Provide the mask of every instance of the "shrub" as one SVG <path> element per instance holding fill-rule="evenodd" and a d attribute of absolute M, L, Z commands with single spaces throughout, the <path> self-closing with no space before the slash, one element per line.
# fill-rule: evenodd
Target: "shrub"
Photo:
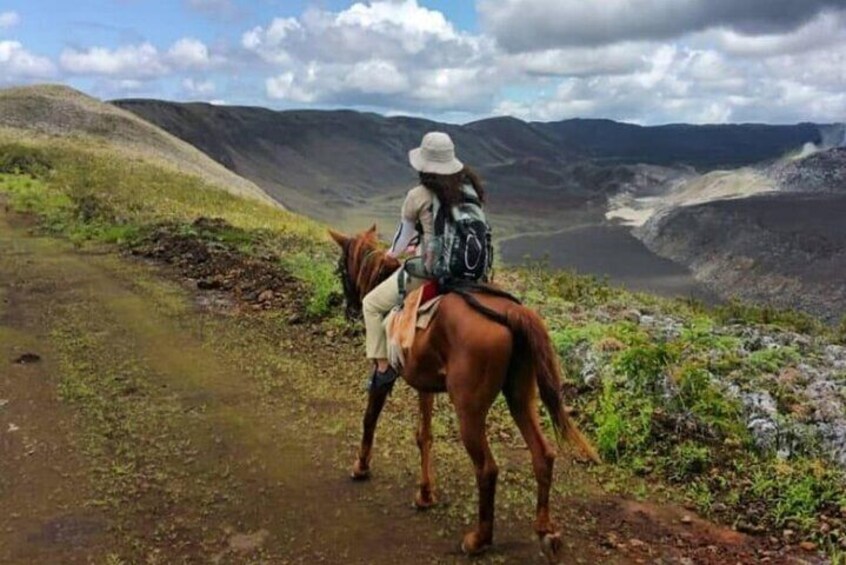
<path fill-rule="evenodd" d="M 340 304 L 342 298 L 339 280 L 332 263 L 328 261 L 316 260 L 314 256 L 306 253 L 299 253 L 283 260 L 284 267 L 291 271 L 294 276 L 306 283 L 311 293 L 307 306 L 308 314 L 315 317 L 324 317 L 330 314 L 334 308 Z"/>
<path fill-rule="evenodd" d="M 630 394 L 610 381 L 605 381 L 597 409 L 593 417 L 596 428 L 596 445 L 601 455 L 608 460 L 617 461 L 627 454 L 634 454 L 647 445 L 651 432 L 653 405 L 647 398 Z"/>
<path fill-rule="evenodd" d="M 39 177 L 45 175 L 53 168 L 51 161 L 46 152 L 40 149 L 23 145 L 18 143 L 9 143 L 0 145 L 0 173 L 13 174 L 24 174 Z"/>
<path fill-rule="evenodd" d="M 615 359 L 614 366 L 616 372 L 620 375 L 625 377 L 627 384 L 637 392 L 648 394 L 656 394 L 661 392 L 665 371 L 672 358 L 671 354 L 666 344 L 658 343 L 632 347 L 622 353 Z"/>
<path fill-rule="evenodd" d="M 703 473 L 710 467 L 711 461 L 711 453 L 709 448 L 690 441 L 686 441 L 674 447 L 669 464 L 668 475 L 671 480 L 678 481 L 682 481 Z"/>
<path fill-rule="evenodd" d="M 793 310 L 779 309 L 768 306 L 756 306 L 733 300 L 727 304 L 716 308 L 714 312 L 720 322 L 729 323 L 735 323 L 739 322 L 753 324 L 773 325 L 803 333 L 820 333 L 824 331 L 824 326 L 820 321 L 807 314 Z"/>

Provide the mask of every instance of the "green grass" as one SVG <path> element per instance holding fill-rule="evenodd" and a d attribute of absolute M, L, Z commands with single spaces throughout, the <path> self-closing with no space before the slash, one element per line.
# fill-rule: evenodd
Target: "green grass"
<path fill-rule="evenodd" d="M 339 311 L 339 307 L 342 303 L 342 297 L 340 284 L 334 264 L 327 260 L 321 261 L 315 261 L 314 255 L 303 252 L 286 257 L 283 261 L 283 265 L 295 276 L 305 282 L 311 293 L 307 305 L 307 314 L 317 318 L 327 317 L 335 311 Z"/>
<path fill-rule="evenodd" d="M 136 241 L 152 228 L 163 223 L 177 224 L 185 234 L 213 240 L 247 254 L 271 253 L 281 258 L 313 291 L 308 311 L 316 316 L 327 315 L 337 290 L 332 279 L 333 249 L 326 236 L 325 228 L 315 222 L 264 203 L 238 197 L 208 184 L 196 177 L 176 172 L 166 167 L 103 150 L 98 144 L 81 139 L 74 142 L 59 140 L 7 143 L 0 136 L 0 191 L 7 193 L 10 206 L 17 211 L 39 214 L 43 228 L 50 233 L 59 234 L 79 244 L 98 243 L 127 245 Z M 228 222 L 229 228 L 201 231 L 193 225 L 199 217 L 219 218 Z"/>

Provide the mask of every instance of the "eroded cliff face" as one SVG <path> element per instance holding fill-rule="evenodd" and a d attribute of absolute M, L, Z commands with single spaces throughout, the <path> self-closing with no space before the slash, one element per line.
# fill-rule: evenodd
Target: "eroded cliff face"
<path fill-rule="evenodd" d="M 846 149 L 833 149 L 818 153 L 800 161 L 779 164 L 765 171 L 777 187 L 776 191 L 741 199 L 722 200 L 668 209 L 651 217 L 636 233 L 652 251 L 688 266 L 696 277 L 720 295 L 807 311 L 834 322 L 846 314 Z"/>

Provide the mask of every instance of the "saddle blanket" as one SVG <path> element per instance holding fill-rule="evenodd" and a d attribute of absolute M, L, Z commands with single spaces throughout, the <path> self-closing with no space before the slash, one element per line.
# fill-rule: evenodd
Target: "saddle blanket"
<path fill-rule="evenodd" d="M 405 358 L 412 346 L 415 335 L 418 330 L 426 329 L 436 313 L 443 295 L 437 295 L 437 289 L 432 287 L 432 283 L 426 283 L 421 287 L 409 293 L 402 305 L 396 307 L 389 313 L 384 322 L 387 336 L 389 361 L 394 368 L 399 370 L 403 367 Z"/>

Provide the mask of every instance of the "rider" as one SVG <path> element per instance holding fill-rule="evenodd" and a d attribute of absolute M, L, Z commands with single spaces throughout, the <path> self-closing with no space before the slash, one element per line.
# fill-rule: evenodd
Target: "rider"
<path fill-rule="evenodd" d="M 440 132 L 429 132 L 422 138 L 421 146 L 408 152 L 410 164 L 419 174 L 420 184 L 409 191 L 402 206 L 400 222 L 388 254 L 395 258 L 407 250 L 422 259 L 417 263 L 421 268 L 416 277 L 409 274 L 407 269 L 401 269 L 367 294 L 362 303 L 366 329 L 366 358 L 374 360 L 375 370 L 371 386 L 378 387 L 392 382 L 398 377 L 395 369 L 390 366 L 387 357 L 387 339 L 383 325 L 384 316 L 401 301 L 399 277 L 405 277 L 405 289 L 409 292 L 421 286 L 431 269 L 430 244 L 434 232 L 433 195 L 437 196 L 441 206 L 449 207 L 460 202 L 463 197 L 462 186 L 468 184 L 472 186 L 480 201 L 484 201 L 484 193 L 478 176 L 456 158 L 454 144 L 448 134 Z M 416 236 L 418 240 L 416 248 L 409 246 Z"/>

